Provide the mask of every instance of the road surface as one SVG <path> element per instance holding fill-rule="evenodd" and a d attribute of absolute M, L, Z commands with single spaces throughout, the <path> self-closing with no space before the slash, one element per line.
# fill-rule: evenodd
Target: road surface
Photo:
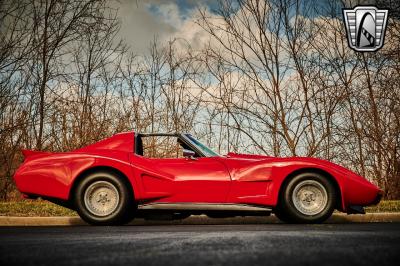
<path fill-rule="evenodd" d="M 311 225 L 268 224 L 226 225 L 171 225 L 105 227 L 83 226 L 59 227 L 0 227 L 0 265 L 107 265 L 186 265 L 190 266 L 201 265 L 323 265 L 341 266 L 346 265 L 399 265 L 400 257 L 400 223 L 368 223 L 364 224 L 333 224 Z"/>

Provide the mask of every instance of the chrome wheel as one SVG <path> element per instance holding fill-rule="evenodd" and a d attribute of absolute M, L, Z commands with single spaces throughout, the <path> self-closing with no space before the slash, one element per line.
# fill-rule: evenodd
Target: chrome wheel
<path fill-rule="evenodd" d="M 117 208 L 119 204 L 120 200 L 120 196 L 118 191 L 116 187 L 112 183 L 105 181 L 98 181 L 89 185 L 85 191 L 84 196 L 84 204 L 88 211 L 94 215 L 103 217 L 112 214 Z"/>
<path fill-rule="evenodd" d="M 320 213 L 327 207 L 328 201 L 328 194 L 325 188 L 322 184 L 317 181 L 313 180 L 304 180 L 297 184 L 294 189 L 292 195 L 292 201 L 296 209 L 303 214 L 309 216 L 316 215 Z"/>

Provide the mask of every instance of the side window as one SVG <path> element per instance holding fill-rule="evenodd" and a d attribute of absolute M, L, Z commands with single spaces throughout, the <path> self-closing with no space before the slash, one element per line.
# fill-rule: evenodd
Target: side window
<path fill-rule="evenodd" d="M 179 141 L 177 137 L 173 136 L 142 136 L 143 154 L 144 157 L 165 159 L 168 158 L 183 158 L 183 148 Z"/>

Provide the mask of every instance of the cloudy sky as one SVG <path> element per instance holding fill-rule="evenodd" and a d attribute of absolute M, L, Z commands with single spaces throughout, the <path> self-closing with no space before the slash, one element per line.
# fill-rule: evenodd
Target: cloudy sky
<path fill-rule="evenodd" d="M 211 14 L 217 9 L 217 1 L 207 0 L 118 0 L 114 2 L 113 7 L 118 8 L 121 22 L 121 29 L 120 34 L 131 47 L 133 51 L 139 54 L 146 53 L 150 43 L 155 37 L 160 41 L 167 41 L 174 38 L 185 38 L 193 45 L 199 44 L 199 38 L 203 38 L 200 28 L 196 27 L 194 20 L 199 7 L 208 9 Z"/>
<path fill-rule="evenodd" d="M 121 37 L 131 46 L 132 50 L 138 54 L 147 53 L 150 42 L 156 37 L 161 42 L 176 38 L 185 38 L 194 49 L 205 41 L 206 35 L 194 22 L 199 8 L 206 8 L 210 14 L 216 16 L 216 11 L 218 8 L 218 0 L 113 0 L 112 7 L 118 9 L 121 22 Z M 347 0 L 349 5 L 355 5 L 361 2 L 364 4 L 372 1 L 364 0 Z M 331 0 L 320 0 L 315 2 L 324 5 Z"/>

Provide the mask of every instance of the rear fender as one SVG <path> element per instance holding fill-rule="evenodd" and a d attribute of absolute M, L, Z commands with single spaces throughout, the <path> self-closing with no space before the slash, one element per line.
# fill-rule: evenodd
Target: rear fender
<path fill-rule="evenodd" d="M 14 179 L 19 190 L 23 193 L 29 195 L 36 195 L 46 197 L 52 197 L 67 200 L 72 177 L 74 172 L 77 172 L 89 167 L 95 162 L 95 158 L 74 154 L 62 153 L 60 154 L 50 154 L 44 157 L 31 155 L 28 160 L 25 161 L 16 172 L 14 176 Z"/>
<path fill-rule="evenodd" d="M 76 183 L 80 181 L 80 178 L 83 178 L 87 174 L 98 169 L 105 168 L 114 169 L 123 174 L 127 178 L 129 182 L 135 198 L 141 195 L 141 191 L 137 181 L 134 177 L 134 171 L 132 166 L 129 162 L 115 158 L 111 158 L 107 157 L 97 156 L 94 162 L 87 167 L 83 169 L 77 169 L 77 171 L 73 171 L 70 186 L 69 184 L 68 199 L 71 195 L 72 189 Z"/>
<path fill-rule="evenodd" d="M 70 197 L 71 190 L 76 180 L 88 171 L 97 167 L 106 167 L 115 169 L 125 175 L 135 189 L 135 193 L 140 193 L 137 189 L 136 181 L 133 177 L 133 170 L 131 165 L 128 161 L 128 154 L 120 152 L 110 152 L 113 158 L 90 154 L 70 153 L 49 154 L 43 157 L 37 156 L 41 153 L 31 153 L 30 160 L 25 161 L 17 171 L 14 177 L 17 187 L 23 194 L 37 196 L 56 198 L 67 201 Z"/>
<path fill-rule="evenodd" d="M 53 154 L 49 152 L 39 151 L 37 151 L 24 149 L 20 151 L 22 152 L 22 153 L 25 159 L 25 160 L 30 159 L 32 159 L 34 157 L 38 157 L 38 155 L 44 156 Z"/>

